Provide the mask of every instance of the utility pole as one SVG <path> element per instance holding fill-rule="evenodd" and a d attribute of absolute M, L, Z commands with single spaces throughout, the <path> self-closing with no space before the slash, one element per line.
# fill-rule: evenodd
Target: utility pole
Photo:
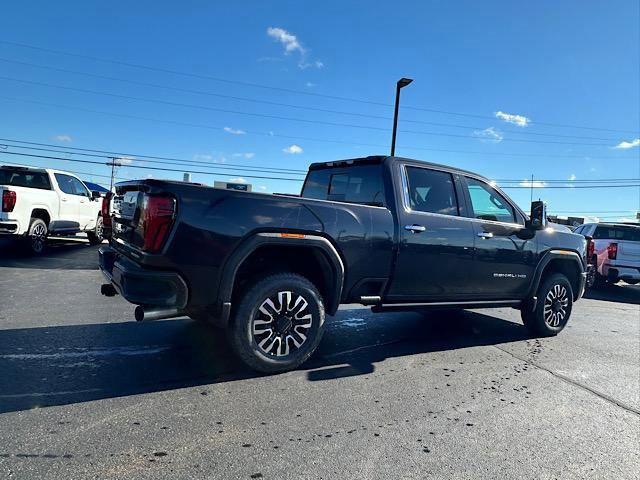
<path fill-rule="evenodd" d="M 118 157 L 111 157 L 111 162 L 106 163 L 107 166 L 111 166 L 111 170 L 110 185 L 109 191 L 112 191 L 114 183 L 115 173 L 115 168 L 116 166 L 120 166 L 122 165 L 116 162 L 117 158 Z"/>
<path fill-rule="evenodd" d="M 395 104 L 393 126 L 392 138 L 391 149 L 391 156 L 395 156 L 395 149 L 396 139 L 397 125 L 399 106 L 400 93 L 400 89 L 410 84 L 414 80 L 404 77 L 397 81 Z"/>
<path fill-rule="evenodd" d="M 533 190 L 534 180 L 534 176 L 532 173 L 531 177 L 530 192 L 530 203 L 533 202 Z"/>

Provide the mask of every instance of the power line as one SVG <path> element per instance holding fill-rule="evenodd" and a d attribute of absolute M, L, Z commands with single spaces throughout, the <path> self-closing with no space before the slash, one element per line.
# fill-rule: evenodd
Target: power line
<path fill-rule="evenodd" d="M 640 187 L 640 183 L 636 184 L 612 185 L 574 185 L 576 186 L 568 185 L 563 186 L 557 185 L 532 186 L 501 186 L 500 189 L 525 189 L 529 190 L 533 188 L 534 189 L 578 189 L 601 188 L 621 188 Z"/>
<path fill-rule="evenodd" d="M 110 159 L 114 158 L 118 159 L 134 160 L 137 162 L 141 162 L 179 166 L 183 165 L 188 166 L 194 166 L 189 160 L 185 160 L 169 157 L 161 157 L 128 153 L 127 154 L 115 152 L 68 147 L 34 142 L 23 142 L 32 145 L 52 146 L 57 148 L 46 148 L 18 145 L 7 143 L 0 144 L 9 147 L 31 150 L 84 156 Z M 291 170 L 281 171 L 275 167 L 249 168 L 227 166 L 221 165 L 212 165 L 206 162 L 194 162 L 197 166 L 203 164 L 207 168 L 214 170 L 231 170 L 235 172 L 242 172 L 246 171 L 253 172 L 258 172 L 305 176 L 308 170 Z M 558 183 L 570 185 L 581 182 L 590 184 L 592 183 L 615 182 L 627 183 L 632 182 L 640 182 L 640 178 L 631 178 L 627 179 L 613 178 L 605 178 L 586 180 L 578 180 L 544 179 L 536 178 L 534 182 L 554 183 Z M 492 180 L 501 185 L 512 183 L 530 182 L 526 179 L 522 180 L 494 179 Z M 86 151 L 99 152 L 99 153 L 70 152 L 63 149 L 73 149 Z M 159 161 L 145 160 L 146 158 L 166 160 L 173 160 L 171 161 Z M 18 142 L 20 141 L 0 138 L 0 141 L 5 141 Z M 531 188 L 531 185 L 519 185 L 525 188 Z M 223 172 L 211 172 L 214 173 L 225 173 Z"/>
<path fill-rule="evenodd" d="M 180 126 L 224 132 L 224 127 L 162 119 L 90 109 L 63 104 L 27 99 L 4 96 L 0 96 L 0 99 L 34 104 L 79 111 L 96 114 L 119 117 Z M 585 155 L 573 155 L 543 154 L 515 152 L 488 152 L 452 149 L 441 149 L 404 145 L 402 149 L 420 151 L 465 154 L 517 157 L 550 158 L 568 158 L 585 159 Z M 324 143 L 339 144 L 353 146 L 363 146 L 389 149 L 387 144 L 377 144 L 334 139 L 278 134 L 271 131 L 264 132 L 245 130 L 244 134 L 288 139 L 293 140 L 301 140 Z M 620 157 L 597 157 L 592 160 L 620 160 Z"/>
<path fill-rule="evenodd" d="M 111 163 L 85 160 L 73 159 L 51 156 L 13 152 L 0 152 L 0 154 L 57 160 L 71 162 L 100 165 L 111 165 Z M 185 172 L 201 174 L 214 175 L 219 174 L 216 172 L 212 172 L 184 169 L 172 169 L 161 167 L 152 167 L 128 164 L 119 166 L 126 168 L 132 168 L 150 170 L 176 172 L 180 173 Z M 589 185 L 567 186 L 543 186 L 534 188 L 549 189 L 586 188 L 619 188 L 640 187 L 640 183 L 632 185 Z M 244 177 L 249 178 L 277 180 L 301 182 L 304 180 L 291 178 L 262 176 L 248 175 L 243 175 Z M 530 187 L 517 186 L 511 187 L 500 187 L 506 189 L 530 189 Z"/>
<path fill-rule="evenodd" d="M 318 112 L 353 116 L 380 120 L 391 121 L 391 117 L 315 107 L 306 106 L 223 94 L 200 90 L 189 89 L 140 81 L 90 73 L 86 72 L 36 64 L 4 58 L 0 58 L 0 61 L 54 71 L 79 75 L 142 86 L 165 89 L 185 93 L 203 95 L 240 101 L 270 105 Z M 587 136 L 569 135 L 534 132 L 502 128 L 501 132 L 523 135 L 550 137 L 584 139 L 589 140 L 616 141 L 618 139 Z M 470 130 L 481 130 L 485 127 L 418 120 L 412 119 L 400 119 L 401 123 L 409 123 L 465 129 Z"/>
<path fill-rule="evenodd" d="M 13 152 L 0 152 L 0 154 L 7 155 L 12 155 L 56 160 L 89 164 L 102 165 L 102 166 L 111 165 L 111 163 L 74 159 L 59 157 L 42 155 Z M 120 165 L 120 167 L 162 171 L 175 172 L 183 173 L 183 172 L 212 175 L 221 175 L 217 172 L 212 172 L 184 169 L 171 169 L 163 167 L 153 167 L 129 164 L 127 165 Z M 243 177 L 250 178 L 289 181 L 302 182 L 304 179 L 298 179 L 281 177 L 259 176 L 242 174 Z"/>
<path fill-rule="evenodd" d="M 64 150 L 16 145 L 6 144 L 2 144 L 9 147 L 66 154 L 110 159 L 114 158 L 121 161 L 128 160 L 139 162 L 157 164 L 164 164 L 178 166 L 182 165 L 187 166 L 195 166 L 187 161 L 178 160 L 170 162 L 166 161 L 141 159 L 134 156 L 126 155 L 127 156 L 119 155 L 115 157 L 112 155 L 102 155 L 95 153 L 69 152 Z M 304 175 L 306 170 L 301 173 L 285 172 L 268 167 L 264 167 L 259 169 L 255 168 L 249 168 L 226 166 L 222 166 L 206 164 L 206 168 L 214 170 L 232 170 L 235 172 L 258 172 L 293 175 Z M 197 162 L 198 165 L 206 162 Z M 214 173 L 225 173 L 223 172 L 211 172 Z"/>
<path fill-rule="evenodd" d="M 4 40 L 0 40 L 4 44 L 29 49 L 90 60 L 146 70 L 214 81 L 229 84 L 270 90 L 328 99 L 368 104 L 387 107 L 392 107 L 389 103 L 324 94 L 280 87 L 276 87 L 233 79 L 228 79 L 201 74 L 186 72 L 140 64 L 97 57 L 89 55 L 74 53 Z M 637 131 L 567 124 L 534 121 L 532 124 L 555 127 L 630 133 L 636 134 Z M 479 118 L 495 120 L 495 117 L 491 116 L 449 111 L 430 108 L 410 106 L 402 106 L 406 109 L 474 118 Z"/>
<path fill-rule="evenodd" d="M 95 90 L 53 84 L 4 76 L 0 76 L 0 79 L 4 80 L 77 92 L 143 102 L 161 104 L 176 107 L 197 109 L 217 112 L 287 121 L 297 122 L 315 125 L 321 125 L 362 129 L 387 132 L 389 128 L 326 121 L 314 119 L 292 117 L 219 108 L 210 106 L 139 97 Z M 594 146 L 612 146 L 607 143 L 588 143 L 542 140 L 503 138 L 502 141 L 543 144 Z M 438 132 L 432 132 L 416 130 L 398 130 L 402 133 L 469 139 L 473 139 L 474 135 L 466 135 Z"/>

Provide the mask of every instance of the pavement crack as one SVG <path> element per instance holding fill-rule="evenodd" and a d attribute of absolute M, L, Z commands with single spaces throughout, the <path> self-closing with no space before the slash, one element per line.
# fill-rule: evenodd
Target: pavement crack
<path fill-rule="evenodd" d="M 514 358 L 546 372 L 559 379 L 567 383 L 579 388 L 592 394 L 607 402 L 612 404 L 630 413 L 640 416 L 640 410 L 634 407 L 620 401 L 606 394 L 592 388 L 573 379 L 541 365 L 531 360 L 516 354 L 508 350 L 497 345 L 492 345 L 497 349 L 513 357 Z"/>

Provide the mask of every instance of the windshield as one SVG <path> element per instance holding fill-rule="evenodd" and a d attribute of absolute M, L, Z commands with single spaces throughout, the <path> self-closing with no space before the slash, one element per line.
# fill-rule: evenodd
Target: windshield
<path fill-rule="evenodd" d="M 0 170 L 0 185 L 20 187 L 35 188 L 39 189 L 50 190 L 51 188 L 48 175 L 46 172 L 38 171 L 34 171 L 18 168 L 12 168 L 2 167 Z"/>

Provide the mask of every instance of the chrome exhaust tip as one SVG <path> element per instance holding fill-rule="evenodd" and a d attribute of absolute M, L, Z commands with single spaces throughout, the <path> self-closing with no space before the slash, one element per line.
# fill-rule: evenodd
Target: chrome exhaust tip
<path fill-rule="evenodd" d="M 183 315 L 182 310 L 175 308 L 163 308 L 145 307 L 140 305 L 135 308 L 134 316 L 136 321 L 143 321 L 154 320 L 178 317 Z"/>

